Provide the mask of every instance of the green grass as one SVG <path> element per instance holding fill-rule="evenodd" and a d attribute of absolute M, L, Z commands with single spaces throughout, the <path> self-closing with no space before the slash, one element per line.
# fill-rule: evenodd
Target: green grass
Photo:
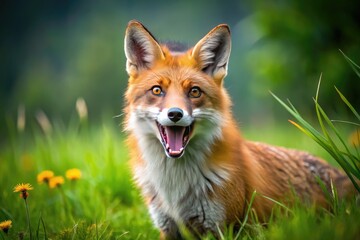
<path fill-rule="evenodd" d="M 34 188 L 27 199 L 30 215 L 33 239 L 159 239 L 159 232 L 153 226 L 138 191 L 132 182 L 131 176 L 127 162 L 128 158 L 123 135 L 120 128 L 111 123 L 105 123 L 101 126 L 80 126 L 72 123 L 67 126 L 60 124 L 55 124 L 51 133 L 44 134 L 38 127 L 31 127 L 24 133 L 18 133 L 14 127 L 10 128 L 11 141 L 3 145 L 0 152 L 0 222 L 8 219 L 13 221 L 12 227 L 7 235 L 1 232 L 0 239 L 18 239 L 19 233 L 24 234 L 25 240 L 29 238 L 24 200 L 20 198 L 18 193 L 13 193 L 13 187 L 19 183 L 30 183 Z M 280 206 L 266 227 L 254 221 L 253 212 L 249 209 L 248 221 L 244 225 L 239 236 L 232 233 L 231 226 L 222 233 L 224 239 L 351 239 L 360 236 L 360 227 L 359 223 L 360 209 L 354 198 L 346 202 L 340 202 L 337 213 L 331 213 L 325 210 L 316 210 L 300 205 L 286 211 Z M 269 127 L 249 129 L 245 128 L 245 136 L 250 139 L 307 150 L 327 158 L 327 154 L 289 124 L 274 128 Z M 65 176 L 66 169 L 77 168 L 82 171 L 82 178 L 75 182 L 66 181 L 60 188 L 51 189 L 45 184 L 38 184 L 36 178 L 38 173 L 44 170 L 51 170 L 57 175 Z M 213 239 L 210 235 L 204 239 Z"/>
<path fill-rule="evenodd" d="M 45 135 L 38 130 L 27 136 L 19 134 L 12 134 L 12 142 L 2 147 L 0 154 L 1 167 L 0 172 L 0 221 L 8 219 L 13 220 L 13 226 L 8 233 L 13 239 L 20 232 L 27 232 L 27 224 L 24 200 L 20 198 L 18 193 L 13 193 L 13 187 L 19 183 L 30 183 L 34 188 L 27 199 L 31 218 L 33 237 L 38 230 L 39 239 L 44 239 L 45 233 L 49 239 L 154 239 L 158 238 L 158 231 L 153 228 L 145 207 L 142 202 L 136 189 L 133 185 L 127 161 L 127 154 L 120 128 L 113 127 L 109 124 L 94 129 L 78 131 L 74 129 L 68 129 L 58 126 L 53 128 L 52 134 Z M 75 182 L 66 181 L 60 188 L 51 189 L 45 184 L 37 184 L 37 174 L 44 170 L 51 170 L 57 175 L 65 176 L 66 169 L 77 168 L 83 173 L 81 179 Z"/>
<path fill-rule="evenodd" d="M 319 125 L 321 127 L 321 131 L 317 130 L 313 125 L 306 121 L 303 117 L 291 103 L 290 101 L 286 104 L 276 96 L 273 93 L 273 97 L 299 122 L 289 121 L 296 127 L 312 139 L 332 156 L 346 173 L 359 193 L 360 193 L 360 187 L 357 181 L 360 181 L 360 155 L 358 146 L 348 143 L 334 123 L 338 122 L 340 123 L 347 124 L 358 127 L 360 126 L 360 116 L 356 110 L 336 87 L 335 88 L 342 100 L 353 113 L 357 121 L 353 122 L 340 120 L 332 121 L 318 102 L 321 79 L 320 77 L 319 83 L 315 99 L 314 98 L 316 112 Z M 355 131 L 359 131 L 357 128 Z"/>
<path fill-rule="evenodd" d="M 314 101 L 317 119 L 321 130 L 318 130 L 301 115 L 288 99 L 288 104 L 279 99 L 276 95 L 272 94 L 275 99 L 295 118 L 297 122 L 291 121 L 290 122 L 305 134 L 312 139 L 332 156 L 345 172 L 359 193 L 360 193 L 360 136 L 359 132 L 360 122 L 360 115 L 356 109 L 341 92 L 338 88 L 334 87 L 342 102 L 352 114 L 354 120 L 332 120 L 321 106 L 319 102 L 319 97 L 322 74 L 319 81 Z M 347 142 L 339 129 L 339 124 L 343 124 L 349 125 L 355 128 L 351 143 Z M 360 66 L 359 66 L 349 58 L 340 50 L 343 55 L 358 77 L 360 78 Z"/>

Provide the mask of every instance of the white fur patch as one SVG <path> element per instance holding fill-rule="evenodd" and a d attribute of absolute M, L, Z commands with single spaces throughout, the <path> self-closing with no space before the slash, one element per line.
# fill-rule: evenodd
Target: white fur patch
<path fill-rule="evenodd" d="M 163 126 L 185 126 L 183 127 L 189 126 L 191 125 L 194 119 L 186 110 L 183 110 L 183 116 L 180 120 L 175 123 L 171 120 L 169 119 L 168 114 L 168 108 L 164 108 L 159 114 L 157 118 L 157 121 Z"/>
<path fill-rule="evenodd" d="M 165 121 L 162 115 L 164 111 L 160 112 L 158 108 L 148 108 L 144 109 L 140 107 L 132 111 L 129 119 L 127 129 L 135 135 L 139 144 L 145 164 L 137 166 L 135 170 L 135 179 L 141 187 L 144 194 L 148 196 L 155 196 L 156 199 L 150 207 L 150 213 L 156 224 L 160 228 L 167 220 L 162 218 L 171 218 L 177 222 L 183 222 L 195 216 L 199 216 L 199 221 L 203 222 L 203 226 L 210 229 L 216 228 L 216 223 L 221 223 L 224 219 L 224 209 L 221 203 L 214 200 L 210 200 L 208 194 L 213 191 L 214 186 L 221 186 L 229 177 L 227 170 L 218 166 L 215 167 L 209 164 L 206 158 L 211 152 L 211 147 L 214 141 L 222 138 L 222 127 L 224 123 L 221 117 L 221 114 L 211 109 L 195 109 L 192 116 L 186 113 L 184 122 L 180 123 L 187 126 L 191 124 L 192 120 L 195 120 L 194 131 L 183 156 L 177 159 L 168 158 L 160 141 L 160 136 L 156 125 L 155 120 L 162 121 L 161 124 Z"/>

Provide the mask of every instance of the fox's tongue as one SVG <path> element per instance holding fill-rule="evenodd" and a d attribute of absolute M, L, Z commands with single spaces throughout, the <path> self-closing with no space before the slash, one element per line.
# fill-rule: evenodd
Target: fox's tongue
<path fill-rule="evenodd" d="M 183 150 L 183 141 L 184 133 L 186 128 L 184 127 L 176 126 L 172 126 L 170 127 L 165 127 L 165 129 L 167 140 L 167 146 L 165 146 L 169 149 L 168 151 L 171 156 L 175 156 L 181 154 Z"/>

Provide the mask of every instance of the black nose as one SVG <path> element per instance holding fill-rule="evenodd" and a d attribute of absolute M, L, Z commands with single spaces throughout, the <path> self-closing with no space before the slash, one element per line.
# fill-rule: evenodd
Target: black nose
<path fill-rule="evenodd" d="M 183 116 L 183 111 L 179 108 L 170 108 L 168 111 L 168 118 L 175 123 L 179 121 Z"/>

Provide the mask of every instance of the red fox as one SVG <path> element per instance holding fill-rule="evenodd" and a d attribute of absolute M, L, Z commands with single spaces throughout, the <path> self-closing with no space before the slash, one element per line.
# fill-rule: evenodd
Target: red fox
<path fill-rule="evenodd" d="M 132 168 L 135 181 L 140 188 L 155 226 L 159 228 L 163 239 L 178 239 L 182 237 L 180 226 L 184 226 L 197 236 L 209 233 L 219 237 L 218 232 L 225 226 L 242 220 L 253 192 L 278 201 L 287 202 L 294 191 L 301 199 L 325 206 L 327 202 L 322 189 L 318 183 L 319 178 L 330 189 L 331 181 L 337 188 L 339 196 L 345 196 L 352 186 L 348 178 L 341 171 L 330 166 L 323 160 L 304 152 L 272 146 L 243 139 L 231 112 L 231 99 L 222 84 L 227 73 L 231 44 L 230 29 L 225 23 L 215 27 L 193 47 L 188 49 L 178 44 L 160 44 L 140 22 L 132 20 L 127 26 L 124 43 L 125 54 L 127 59 L 126 70 L 129 76 L 128 87 L 125 96 L 125 129 L 128 133 L 127 143 L 130 151 Z M 264 222 L 271 212 L 274 202 L 264 197 L 256 197 L 252 207 Z"/>

